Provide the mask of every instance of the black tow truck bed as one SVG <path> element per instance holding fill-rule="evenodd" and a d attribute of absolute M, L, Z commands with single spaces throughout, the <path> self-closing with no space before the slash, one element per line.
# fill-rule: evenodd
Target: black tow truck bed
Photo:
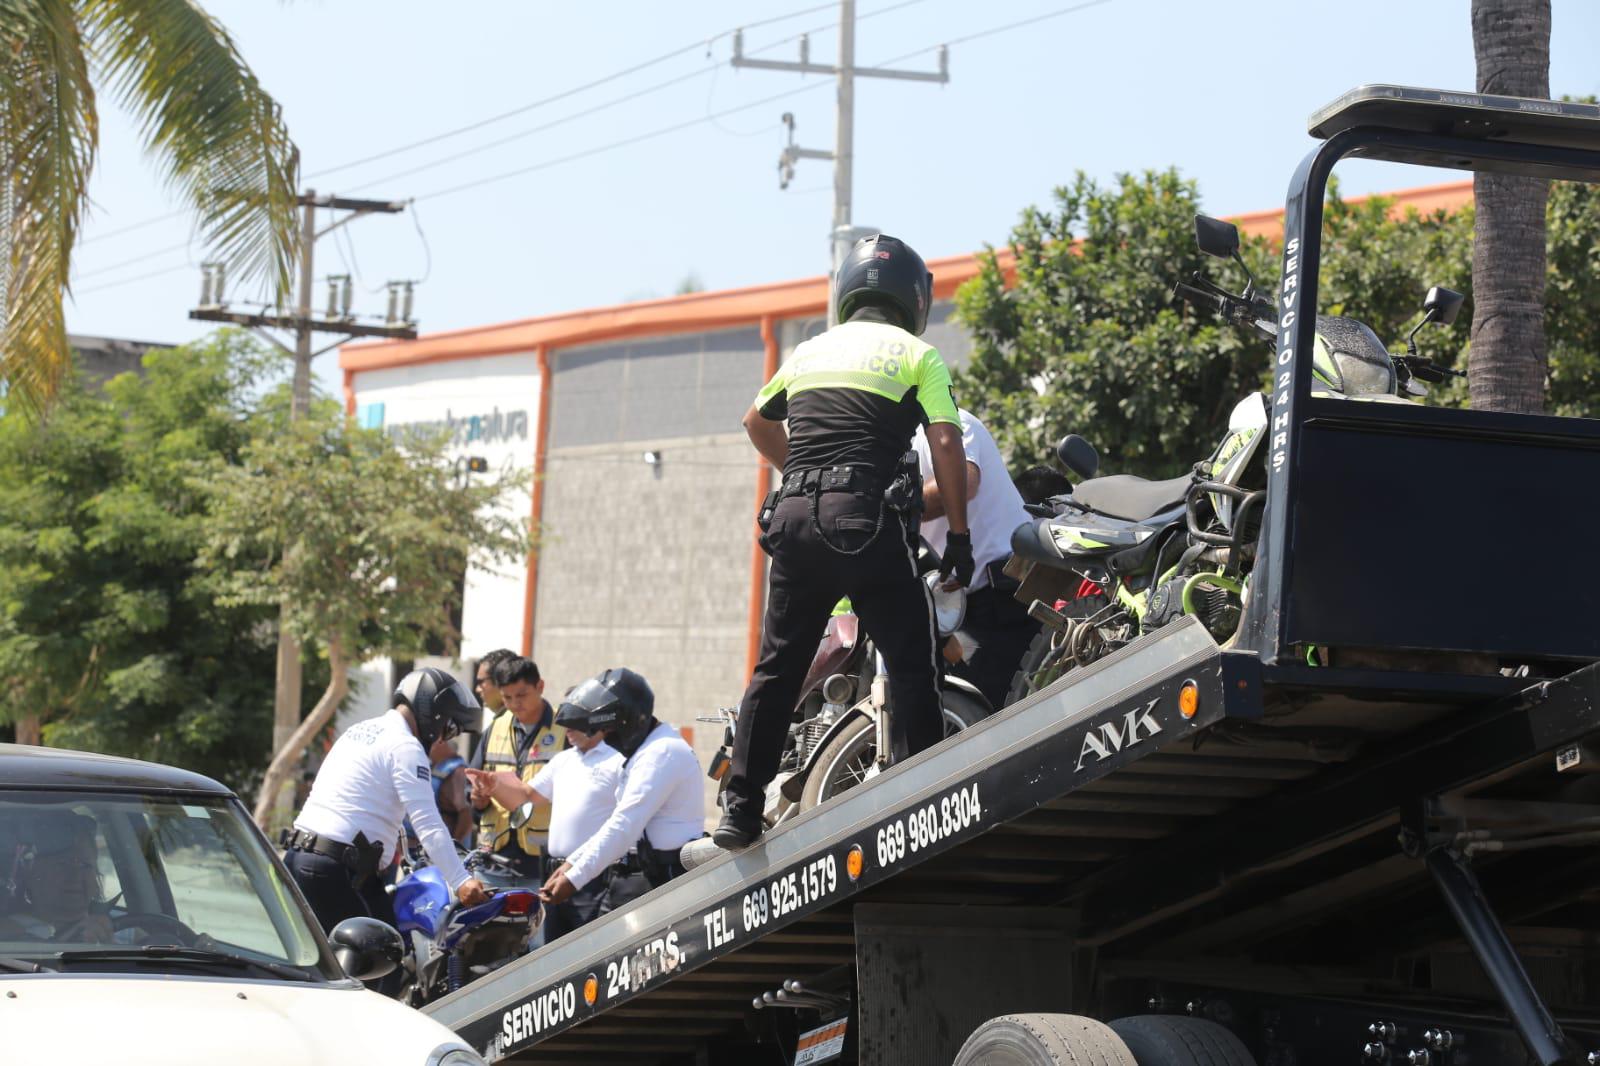
<path fill-rule="evenodd" d="M 548 1063 L 693 1063 L 698 1048 L 746 1039 L 754 1000 L 792 981 L 817 989 L 856 966 L 860 905 L 1056 908 L 1073 917 L 1075 945 L 1098 951 L 1106 976 L 1232 976 L 1236 983 L 1353 992 L 1371 983 L 1344 971 L 1295 978 L 1293 966 L 1239 961 L 1241 944 L 1258 944 L 1360 900 L 1427 883 L 1423 866 L 1394 845 L 1400 798 L 1484 784 L 1546 750 L 1575 743 L 1600 726 L 1595 669 L 1519 692 L 1521 682 L 1499 677 L 1438 679 L 1296 667 L 1263 669 L 1252 654 L 1221 651 L 1199 623 L 1187 619 L 1129 647 L 771 833 L 758 847 L 702 866 L 621 911 L 426 1008 L 494 1060 Z M 1194 691 L 1192 717 L 1179 704 L 1185 685 Z"/>
<path fill-rule="evenodd" d="M 529 1061 L 561 1061 L 566 1048 L 578 1057 L 652 1049 L 662 1058 L 690 1050 L 712 1029 L 738 1028 L 753 998 L 789 977 L 806 979 L 852 958 L 848 905 L 875 892 L 920 902 L 1001 902 L 1105 861 L 1108 856 L 1168 831 L 1177 823 L 1256 793 L 1236 778 L 1238 764 L 1231 758 L 1187 772 L 1163 764 L 1135 793 L 1061 806 L 1061 798 L 1175 744 L 1225 716 L 1223 657 L 1203 626 L 1187 623 L 1135 644 L 1058 684 L 773 831 L 752 849 L 704 865 L 589 927 L 496 972 L 426 1009 L 495 1060 L 541 1044 Z M 1179 708 L 1179 689 L 1188 681 L 1195 688 L 1196 712 L 1186 719 Z M 1270 777 L 1288 772 L 1290 763 L 1274 759 L 1262 765 Z M 1234 689 L 1236 706 L 1254 704 L 1247 683 Z M 1206 799 L 1195 808 L 1184 799 L 1191 786 Z M 696 1005 L 686 1012 L 671 1006 L 687 997 Z M 647 1013 L 624 1009 L 637 1001 Z"/>

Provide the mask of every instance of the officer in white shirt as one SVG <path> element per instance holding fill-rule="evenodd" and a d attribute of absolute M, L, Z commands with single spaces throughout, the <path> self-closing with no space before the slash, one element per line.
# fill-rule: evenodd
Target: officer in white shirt
<path fill-rule="evenodd" d="M 1015 597 L 1016 582 L 1001 572 L 1011 554 L 1010 539 L 1014 530 L 1029 520 L 1023 500 L 1013 482 L 993 438 L 981 421 L 967 410 L 958 409 L 966 464 L 967 515 L 976 570 L 969 588 L 962 631 L 974 644 L 954 671 L 976 685 L 995 709 L 1000 709 L 1021 660 L 1038 628 Z M 920 533 L 936 551 L 943 553 L 948 533 L 944 501 L 937 483 L 926 438 L 920 429 L 911 442 L 919 457 L 924 483 L 924 510 Z"/>
<path fill-rule="evenodd" d="M 409 673 L 394 691 L 392 709 L 379 717 L 354 724 L 339 737 L 320 768 L 304 808 L 284 836 L 285 864 L 326 932 L 348 917 L 369 916 L 394 925 L 392 906 L 379 873 L 397 853 L 402 822 L 408 815 L 424 850 L 462 904 L 477 904 L 490 898 L 483 885 L 468 874 L 443 823 L 431 787 L 431 764 L 424 750 L 440 737 L 448 738 L 478 724 L 481 708 L 461 684 L 442 670 L 429 668 Z"/>
<path fill-rule="evenodd" d="M 626 668 L 615 668 L 579 685 L 568 694 L 557 713 L 556 724 L 583 732 L 606 731 L 609 741 L 625 758 L 615 809 L 600 828 L 566 858 L 547 881 L 540 895 L 547 903 L 559 903 L 604 874 L 609 881 L 599 913 L 606 914 L 684 872 L 679 854 L 683 844 L 704 835 L 704 795 L 697 758 L 676 730 L 653 717 L 653 692 L 643 677 Z"/>
<path fill-rule="evenodd" d="M 570 727 L 564 732 L 569 745 L 542 767 L 530 782 L 524 782 L 512 771 L 467 770 L 476 791 L 485 791 L 508 810 L 514 810 L 526 803 L 550 803 L 551 811 L 542 877 L 549 878 L 583 843 L 600 831 L 614 811 L 625 758 L 605 741 L 604 730 L 589 732 Z M 545 944 L 593 920 L 599 913 L 609 878 L 597 876 L 563 903 L 547 905 L 541 928 Z"/>

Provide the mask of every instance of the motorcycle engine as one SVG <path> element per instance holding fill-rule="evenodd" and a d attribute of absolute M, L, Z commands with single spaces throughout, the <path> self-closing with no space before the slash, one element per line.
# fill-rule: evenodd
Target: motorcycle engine
<path fill-rule="evenodd" d="M 1147 607 L 1142 624 L 1142 629 L 1147 632 L 1162 627 L 1183 615 L 1182 598 L 1182 591 L 1187 579 L 1175 578 L 1157 586 L 1150 594 Z"/>

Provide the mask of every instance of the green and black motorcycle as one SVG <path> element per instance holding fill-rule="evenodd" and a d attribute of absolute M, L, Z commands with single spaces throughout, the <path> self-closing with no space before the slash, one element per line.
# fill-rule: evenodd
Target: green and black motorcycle
<path fill-rule="evenodd" d="M 1196 615 L 1220 643 L 1233 639 L 1247 597 L 1265 498 L 1266 470 L 1259 450 L 1269 423 L 1268 396 L 1256 391 L 1236 403 L 1221 443 L 1186 476 L 1154 482 L 1130 474 L 1096 477 L 1098 459 L 1091 444 L 1071 434 L 1056 447 L 1057 463 L 1084 479 L 1068 491 L 1029 507 L 1038 517 L 1013 531 L 1011 572 L 1021 583 L 1017 596 L 1042 625 L 1013 682 L 1007 704 L 1044 687 L 1062 675 L 1184 615 Z M 1313 391 L 1319 394 L 1369 402 L 1410 402 L 1426 393 L 1426 385 L 1458 373 L 1417 355 L 1414 337 L 1423 324 L 1452 322 L 1463 303 L 1460 294 L 1435 286 L 1424 301 L 1424 317 L 1408 338 L 1406 356 L 1393 356 L 1367 325 L 1350 317 L 1318 315 Z M 1273 303 L 1261 294 L 1240 257 L 1238 231 L 1231 223 L 1197 215 L 1196 240 L 1204 254 L 1235 261 L 1248 279 L 1243 293 L 1232 294 L 1198 273 L 1176 286 L 1174 296 L 1217 311 L 1224 319 L 1271 342 L 1277 338 L 1277 314 Z"/>

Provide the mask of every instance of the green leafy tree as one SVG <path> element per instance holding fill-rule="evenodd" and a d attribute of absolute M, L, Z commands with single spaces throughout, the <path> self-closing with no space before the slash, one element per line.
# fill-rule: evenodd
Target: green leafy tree
<path fill-rule="evenodd" d="M 203 559 L 213 573 L 213 588 L 223 603 L 281 610 L 281 622 L 326 662 L 328 684 L 298 728 L 272 756 L 257 794 L 255 817 L 265 827 L 284 813 L 274 807 L 311 740 L 324 729 L 348 690 L 348 667 L 375 656 L 411 657 L 440 636 L 455 636 L 450 607 L 457 596 L 467 557 L 486 563 L 523 558 L 529 546 L 525 521 L 511 517 L 497 504 L 523 480 L 513 475 L 480 482 L 460 478 L 445 457 L 443 438 L 411 438 L 403 446 L 381 433 L 361 429 L 324 404 L 304 420 L 252 439 L 238 464 L 218 463 L 194 484 L 209 497 L 211 513 Z"/>
<path fill-rule="evenodd" d="M 1173 285 L 1201 269 L 1237 288 L 1244 284 L 1236 269 L 1202 257 L 1195 245 L 1192 220 L 1200 205 L 1194 184 L 1169 171 L 1119 176 L 1109 189 L 1080 173 L 1071 185 L 1055 190 L 1053 210 L 1026 208 L 1010 242 L 1016 257 L 1015 281 L 1009 285 L 993 252 L 983 255 L 981 272 L 958 293 L 958 312 L 975 338 L 971 365 L 956 386 L 962 401 L 982 416 L 1005 450 L 1020 464 L 1040 461 L 1063 433 L 1079 432 L 1096 444 L 1106 470 L 1133 470 L 1152 477 L 1177 476 L 1214 448 L 1217 430 L 1241 395 L 1258 386 L 1268 364 L 1263 344 L 1205 314 L 1174 302 Z M 1251 270 L 1264 282 L 1273 275 L 1266 242 L 1250 241 L 1243 251 Z"/>
<path fill-rule="evenodd" d="M 243 604 L 223 605 L 209 590 L 210 577 L 197 563 L 206 521 L 205 501 L 188 483 L 198 464 L 237 462 L 258 418 L 254 397 L 282 364 L 243 333 L 224 333 L 206 342 L 145 355 L 143 375 L 124 374 L 96 392 L 69 378 L 47 417 L 36 420 L 14 410 L 0 417 L 0 719 L 13 723 L 19 740 L 122 754 L 184 765 L 243 789 L 259 774 L 269 739 L 275 638 L 269 609 Z"/>
<path fill-rule="evenodd" d="M 1271 346 L 1221 323 L 1207 311 L 1180 308 L 1170 297 L 1171 284 L 1198 268 L 1236 292 L 1245 280 L 1236 267 L 1197 256 L 1191 218 L 1200 205 L 1193 186 L 1170 172 L 1120 177 L 1113 189 L 1102 189 L 1081 175 L 1070 188 L 1058 190 L 1053 211 L 1028 208 L 1012 235 L 1016 277 L 1008 282 L 994 254 L 985 255 L 981 273 L 958 292 L 958 314 L 974 335 L 973 363 L 956 384 L 963 403 L 983 417 L 1017 467 L 1039 462 L 1061 433 L 1080 432 L 1098 446 L 1105 470 L 1160 478 L 1180 474 L 1215 447 L 1233 401 L 1267 381 Z M 1360 318 L 1394 351 L 1401 352 L 1429 287 L 1438 284 L 1465 293 L 1469 304 L 1452 326 L 1429 326 L 1417 336 L 1422 352 L 1447 365 L 1466 370 L 1473 324 L 1475 210 L 1397 213 L 1391 197 L 1344 201 L 1334 182 L 1325 209 L 1318 311 Z M 1549 410 L 1562 415 L 1600 417 L 1600 286 L 1595 285 L 1595 248 L 1600 246 L 1600 188 L 1585 183 L 1551 182 L 1548 212 L 1544 330 L 1550 351 Z M 1246 241 L 1243 253 L 1252 273 L 1270 292 L 1277 275 L 1277 253 L 1264 241 Z M 1467 406 L 1465 382 L 1433 387 L 1429 404 Z"/>
<path fill-rule="evenodd" d="M 50 397 L 70 365 L 62 307 L 98 144 L 97 90 L 109 88 L 140 122 L 143 139 L 169 185 L 196 210 L 201 234 L 239 278 L 264 277 L 284 292 L 299 239 L 294 216 L 298 162 L 278 106 L 259 84 L 225 30 L 192 0 L 0 0 L 0 380 L 13 400 L 35 411 Z"/>

